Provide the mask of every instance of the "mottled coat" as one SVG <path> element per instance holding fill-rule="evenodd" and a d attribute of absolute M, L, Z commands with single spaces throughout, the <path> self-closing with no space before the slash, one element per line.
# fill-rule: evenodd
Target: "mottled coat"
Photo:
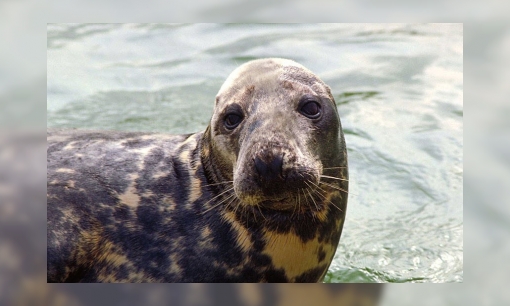
<path fill-rule="evenodd" d="M 342 231 L 347 200 L 347 159 L 344 140 L 334 100 L 327 86 L 304 67 L 287 60 L 272 59 L 251 62 L 240 67 L 229 77 L 217 96 L 214 115 L 208 128 L 203 132 L 185 135 L 116 132 L 48 131 L 48 197 L 48 282 L 317 282 L 323 278 L 332 260 Z"/>

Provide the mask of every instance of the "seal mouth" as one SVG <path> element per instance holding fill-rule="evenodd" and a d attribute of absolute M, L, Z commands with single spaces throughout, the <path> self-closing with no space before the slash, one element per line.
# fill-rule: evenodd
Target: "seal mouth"
<path fill-rule="evenodd" d="M 268 200 L 260 202 L 259 205 L 260 206 L 267 209 L 279 211 L 287 211 L 295 208 L 295 203 L 292 203 L 289 198 L 285 198 L 276 201 L 272 200 Z"/>

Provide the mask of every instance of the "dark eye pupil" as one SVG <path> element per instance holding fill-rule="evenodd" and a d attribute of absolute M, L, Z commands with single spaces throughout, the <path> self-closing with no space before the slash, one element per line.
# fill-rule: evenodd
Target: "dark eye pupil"
<path fill-rule="evenodd" d="M 236 127 L 241 121 L 242 117 L 240 115 L 234 114 L 230 114 L 226 116 L 225 121 L 225 126 L 230 129 L 232 129 Z"/>
<path fill-rule="evenodd" d="M 306 116 L 313 119 L 318 118 L 320 114 L 320 106 L 318 103 L 314 102 L 309 102 L 304 105 L 303 105 L 301 109 L 301 113 L 302 113 Z"/>

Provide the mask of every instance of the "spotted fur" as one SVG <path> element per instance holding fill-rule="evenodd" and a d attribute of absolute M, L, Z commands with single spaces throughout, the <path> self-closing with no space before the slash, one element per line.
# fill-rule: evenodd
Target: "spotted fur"
<path fill-rule="evenodd" d="M 48 215 L 48 282 L 317 282 L 323 278 L 333 258 L 342 231 L 347 201 L 347 156 L 339 119 L 334 100 L 327 86 L 303 66 L 288 60 L 271 59 L 250 62 L 238 68 L 223 85 L 216 99 L 215 112 L 208 128 L 203 132 L 185 135 L 170 135 L 143 133 L 78 131 L 48 131 L 47 211 Z M 257 173 L 253 160 L 258 156 L 270 159 L 279 154 L 283 158 L 281 186 L 278 190 L 260 183 L 264 178 Z M 296 108 L 303 95 L 313 95 L 322 106 L 324 120 L 314 123 L 300 115 Z M 222 126 L 225 113 L 234 103 L 243 111 L 244 120 L 235 131 L 226 131 Z M 276 113 L 285 120 L 275 120 Z M 307 178 L 305 183 L 299 177 Z"/>

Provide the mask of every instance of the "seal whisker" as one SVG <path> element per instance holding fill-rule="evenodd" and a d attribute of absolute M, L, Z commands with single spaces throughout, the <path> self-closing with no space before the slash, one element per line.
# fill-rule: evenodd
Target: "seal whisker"
<path fill-rule="evenodd" d="M 236 216 L 238 209 L 239 211 L 240 207 L 242 207 L 241 203 L 239 199 L 240 198 L 235 197 L 234 199 L 237 199 L 238 203 L 236 203 L 234 208 L 233 212 Z"/>
<path fill-rule="evenodd" d="M 205 206 L 211 202 L 212 201 L 224 194 L 233 190 L 234 189 L 233 185 L 231 188 L 225 190 L 219 194 L 212 198 L 208 201 L 205 204 L 204 202 L 204 206 Z"/>
<path fill-rule="evenodd" d="M 339 187 L 332 185 L 328 183 L 326 183 L 321 181 L 320 184 L 323 184 L 332 188 L 346 193 L 347 194 L 353 194 L 351 193 L 350 193 L 347 191 Z"/>
<path fill-rule="evenodd" d="M 297 195 L 294 196 L 294 205 L 293 212 L 291 216 L 292 219 L 296 213 L 297 215 L 300 211 L 299 200 L 299 190 L 297 194 Z"/>
<path fill-rule="evenodd" d="M 233 184 L 234 181 L 225 181 L 221 182 L 215 183 L 210 184 L 202 185 L 202 187 L 207 187 L 216 185 L 225 184 Z"/>
<path fill-rule="evenodd" d="M 307 181 L 304 181 L 305 183 L 309 188 L 308 190 L 307 188 L 307 191 L 311 198 L 317 210 L 320 210 L 315 200 L 309 190 L 311 188 Z"/>
<path fill-rule="evenodd" d="M 307 181 L 317 188 L 321 190 L 325 193 L 326 193 L 328 192 L 323 189 L 317 184 L 311 181 Z"/>
<path fill-rule="evenodd" d="M 204 214 L 212 210 L 213 209 L 214 209 L 222 204 L 226 203 L 225 202 L 233 197 L 235 198 L 235 194 L 231 194 L 231 195 L 224 199 L 218 203 L 214 205 L 202 212 L 202 214 Z"/>
<path fill-rule="evenodd" d="M 334 203 L 330 200 L 329 201 L 325 195 L 326 193 L 327 195 L 327 191 L 326 191 L 316 184 L 312 182 L 309 183 L 311 183 L 318 188 L 315 191 L 318 194 L 326 201 L 328 202 L 341 212 L 342 212 L 342 209 L 341 209 Z M 318 189 L 323 191 L 325 194 L 320 193 L 319 190 Z"/>
<path fill-rule="evenodd" d="M 257 222 L 256 213 L 255 212 L 253 208 L 249 210 L 252 212 L 252 213 L 254 217 L 256 224 Z"/>
<path fill-rule="evenodd" d="M 348 179 L 334 177 L 325 175 L 320 175 L 320 177 L 322 177 L 326 178 L 339 180 L 344 181 L 348 181 Z"/>
<path fill-rule="evenodd" d="M 296 195 L 295 200 L 297 200 L 297 205 L 294 205 L 294 208 L 293 213 L 291 217 L 293 217 L 294 213 L 298 213 L 298 215 L 301 211 L 300 198 L 300 193 L 303 189 L 304 188 L 299 188 L 297 193 L 297 197 Z M 304 180 L 304 175 L 300 172 L 298 173 Z M 303 167 L 298 167 L 298 169 L 305 168 Z"/>
<path fill-rule="evenodd" d="M 215 208 L 226 201 L 226 200 L 231 198 L 233 195 L 235 198 L 235 193 L 232 193 L 232 194 L 218 203 L 214 205 L 202 212 L 202 214 L 203 214 Z M 207 202 L 203 205 L 205 207 L 208 203 L 224 194 L 233 190 L 235 188 L 233 187 L 230 188 L 222 192 L 216 196 L 212 198 Z"/>
<path fill-rule="evenodd" d="M 231 196 L 228 198 L 232 197 L 232 198 L 228 204 L 225 206 L 229 207 L 233 207 L 231 206 L 233 203 L 237 198 L 236 196 L 233 197 Z M 239 206 L 239 205 L 235 205 L 234 211 L 234 215 L 236 210 Z M 234 194 L 235 196 L 235 193 Z"/>
<path fill-rule="evenodd" d="M 261 210 L 260 205 L 256 204 L 258 205 L 255 205 L 259 211 L 260 215 L 264 218 L 263 219 L 267 221 L 267 220 Z"/>
<path fill-rule="evenodd" d="M 306 189 L 304 188 L 302 189 L 303 193 L 304 197 L 305 197 L 306 203 L 307 208 L 311 207 L 310 206 L 307 196 L 305 192 Z M 315 222 L 315 214 L 311 214 L 312 220 L 313 221 Z M 308 191 L 308 193 L 310 196 L 311 198 L 311 195 Z"/>
<path fill-rule="evenodd" d="M 233 211 L 234 215 L 238 216 L 242 219 L 241 220 L 243 219 L 245 214 L 247 215 L 247 211 L 246 213 L 247 208 L 242 204 L 241 200 L 237 197 L 234 198 L 236 199 L 233 205 L 235 206 Z M 250 218 L 246 218 L 246 222 L 248 223 L 249 219 Z"/>

